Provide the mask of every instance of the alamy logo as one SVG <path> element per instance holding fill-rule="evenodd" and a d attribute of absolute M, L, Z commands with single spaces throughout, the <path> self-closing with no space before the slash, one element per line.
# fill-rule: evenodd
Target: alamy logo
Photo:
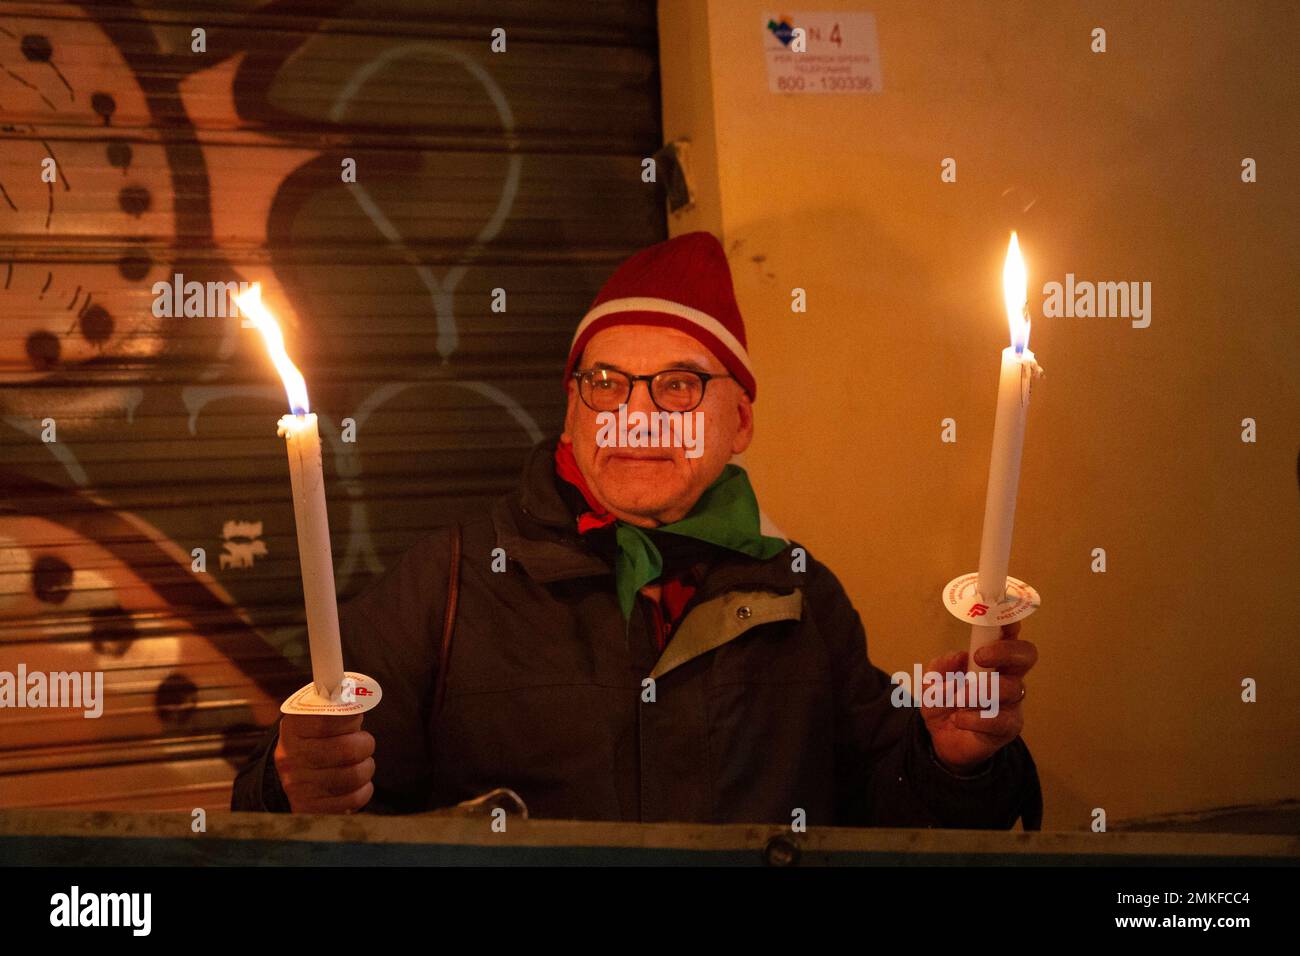
<path fill-rule="evenodd" d="M 637 448 L 680 447 L 685 449 L 685 458 L 692 459 L 703 456 L 704 429 L 702 412 L 628 412 L 627 404 L 620 404 L 617 414 L 612 411 L 599 412 L 595 418 L 599 427 L 595 440 L 599 447 Z"/>
<path fill-rule="evenodd" d="M 155 297 L 152 306 L 152 313 L 156 318 L 173 317 L 199 317 L 216 318 L 237 317 L 241 314 L 234 298 L 248 291 L 252 283 L 246 282 L 186 281 L 181 273 L 175 273 L 171 283 L 161 279 L 153 284 L 152 291 Z"/>
<path fill-rule="evenodd" d="M 98 719 L 103 713 L 103 672 L 58 672 L 28 671 L 25 663 L 19 663 L 17 673 L 0 670 L 0 708 L 66 708 L 83 709 L 83 717 L 90 719 Z"/>
<path fill-rule="evenodd" d="M 1106 282 L 1076 281 L 1073 273 L 1067 273 L 1064 284 L 1057 282 L 1048 282 L 1043 287 L 1044 302 L 1042 312 L 1043 317 L 1119 317 L 1132 319 L 1131 325 L 1135 328 L 1147 328 L 1151 321 L 1151 282 Z"/>
<path fill-rule="evenodd" d="M 50 925 L 56 927 L 131 927 L 135 936 L 148 936 L 151 931 L 151 893 L 81 893 L 78 885 L 73 885 L 68 893 L 56 893 L 51 898 Z"/>
<path fill-rule="evenodd" d="M 891 681 L 895 686 L 891 694 L 891 703 L 894 707 L 963 708 L 979 706 L 981 717 L 994 718 L 1000 710 L 999 695 L 999 675 L 998 671 L 964 672 L 923 672 L 920 663 L 914 665 L 912 674 L 900 671 L 891 675 Z"/>

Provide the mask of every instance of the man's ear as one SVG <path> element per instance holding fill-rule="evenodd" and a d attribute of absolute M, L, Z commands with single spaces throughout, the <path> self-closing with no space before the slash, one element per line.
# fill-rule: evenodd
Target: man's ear
<path fill-rule="evenodd" d="M 754 416 L 752 402 L 748 394 L 742 388 L 737 404 L 737 411 L 739 422 L 739 426 L 733 440 L 732 455 L 742 454 L 752 442 L 754 429 Z"/>
<path fill-rule="evenodd" d="M 566 384 L 567 399 L 566 403 L 565 426 L 560 438 L 560 442 L 566 444 L 572 444 L 573 440 L 571 432 L 576 428 L 578 414 L 577 403 L 580 399 L 577 393 L 576 382 L 571 377 Z"/>

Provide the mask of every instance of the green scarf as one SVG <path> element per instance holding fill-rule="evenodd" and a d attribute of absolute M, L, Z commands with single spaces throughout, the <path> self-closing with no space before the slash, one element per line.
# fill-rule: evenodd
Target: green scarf
<path fill-rule="evenodd" d="M 770 559 L 786 547 L 785 540 L 761 534 L 758 504 L 746 472 L 737 465 L 727 465 L 720 476 L 705 490 L 686 518 L 651 529 L 658 533 L 669 533 L 706 542 L 759 559 Z M 616 522 L 617 559 L 616 564 L 616 587 L 620 608 L 626 621 L 630 619 L 636 596 L 641 588 L 659 578 L 662 572 L 662 557 L 654 542 L 644 529 L 620 520 Z"/>

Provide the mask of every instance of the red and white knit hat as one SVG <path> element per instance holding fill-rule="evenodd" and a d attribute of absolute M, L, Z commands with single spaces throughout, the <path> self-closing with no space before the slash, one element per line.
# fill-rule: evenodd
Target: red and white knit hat
<path fill-rule="evenodd" d="M 673 328 L 689 334 L 707 347 L 754 400 L 757 385 L 747 351 L 744 324 L 735 297 L 731 274 L 721 242 L 707 231 L 686 233 L 642 250 L 623 262 L 604 285 L 575 331 L 565 372 L 565 382 L 571 377 L 589 339 L 600 330 L 618 325 L 643 325 Z"/>

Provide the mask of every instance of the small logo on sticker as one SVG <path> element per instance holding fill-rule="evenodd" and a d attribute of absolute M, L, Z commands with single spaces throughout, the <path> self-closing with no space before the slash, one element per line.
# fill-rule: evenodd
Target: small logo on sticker
<path fill-rule="evenodd" d="M 779 21 L 775 20 L 769 20 L 767 26 L 768 30 L 786 47 L 790 44 L 793 34 L 793 23 L 791 17 L 783 15 Z"/>

